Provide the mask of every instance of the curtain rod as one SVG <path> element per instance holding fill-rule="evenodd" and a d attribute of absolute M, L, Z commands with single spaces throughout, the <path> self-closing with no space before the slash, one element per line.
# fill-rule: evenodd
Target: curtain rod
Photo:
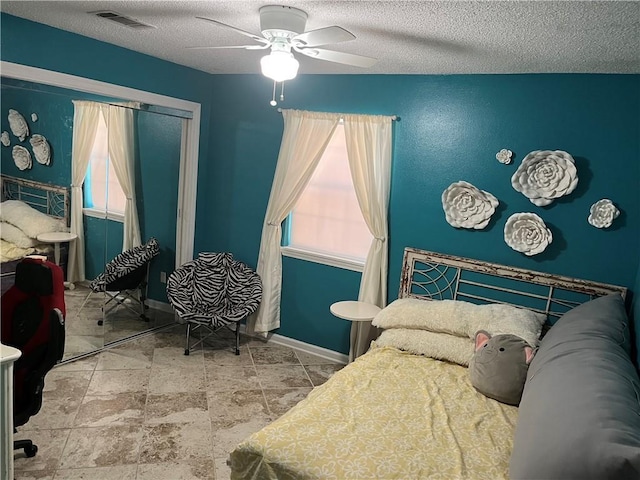
<path fill-rule="evenodd" d="M 390 117 L 392 121 L 399 121 L 400 119 L 400 117 L 396 115 L 391 115 Z M 277 111 L 281 113 L 284 110 L 281 108 L 277 108 Z M 337 115 L 341 115 L 343 114 L 339 114 Z"/>

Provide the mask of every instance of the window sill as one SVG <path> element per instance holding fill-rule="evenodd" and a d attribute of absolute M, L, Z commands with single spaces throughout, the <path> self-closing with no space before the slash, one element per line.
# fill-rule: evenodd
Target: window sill
<path fill-rule="evenodd" d="M 119 213 L 111 212 L 107 212 L 103 210 L 96 209 L 90 208 L 83 208 L 83 215 L 94 218 L 105 219 L 122 223 L 124 223 L 124 215 Z"/>
<path fill-rule="evenodd" d="M 332 255 L 309 251 L 286 246 L 281 248 L 281 253 L 283 256 L 312 262 L 344 269 L 358 272 L 362 272 L 364 267 L 364 262 L 359 260 L 349 259 L 338 257 Z"/>

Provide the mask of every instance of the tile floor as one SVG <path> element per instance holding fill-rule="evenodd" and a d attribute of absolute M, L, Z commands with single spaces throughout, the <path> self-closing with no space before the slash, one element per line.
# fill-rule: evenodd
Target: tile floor
<path fill-rule="evenodd" d="M 172 310 L 168 312 L 151 309 L 146 312 L 148 321 L 142 320 L 139 315 L 139 308 L 137 304 L 128 303 L 131 309 L 120 306 L 113 302 L 108 304 L 104 314 L 102 308 L 107 299 L 104 293 L 92 293 L 86 285 L 76 284 L 73 290 L 65 290 L 66 319 L 66 332 L 64 360 L 101 349 L 105 345 L 139 334 L 144 331 L 175 322 Z M 98 320 L 103 320 L 103 325 L 98 324 Z"/>
<path fill-rule="evenodd" d="M 55 367 L 46 377 L 42 408 L 27 424 L 19 428 L 15 439 L 30 438 L 38 445 L 38 454 L 27 459 L 21 451 L 15 454 L 15 480 L 22 480 L 190 480 L 195 479 L 220 480 L 229 478 L 228 455 L 240 441 L 281 415 L 307 395 L 313 387 L 322 384 L 343 365 L 291 349 L 242 336 L 240 357 L 233 354 L 231 331 L 227 333 L 228 339 L 212 341 L 188 355 L 184 356 L 184 326 L 177 325 L 169 330 L 151 334 L 92 356 Z"/>

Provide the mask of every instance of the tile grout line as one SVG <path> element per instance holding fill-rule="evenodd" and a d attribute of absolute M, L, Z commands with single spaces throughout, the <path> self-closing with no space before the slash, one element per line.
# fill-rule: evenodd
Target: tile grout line
<path fill-rule="evenodd" d="M 53 476 L 54 480 L 58 475 L 58 471 L 61 469 L 61 465 L 68 442 L 72 432 L 76 429 L 75 422 L 79 413 L 80 409 L 83 404 L 88 391 L 90 385 L 96 371 L 98 361 L 96 361 L 88 381 L 86 387 L 72 421 L 61 451 L 60 456 L 57 460 L 56 466 L 54 469 Z"/>

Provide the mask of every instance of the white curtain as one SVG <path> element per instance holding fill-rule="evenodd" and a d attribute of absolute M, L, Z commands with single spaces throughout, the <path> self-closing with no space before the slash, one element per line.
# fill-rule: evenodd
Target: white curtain
<path fill-rule="evenodd" d="M 369 250 L 362 275 L 358 300 L 382 307 L 386 306 L 387 296 L 388 250 L 388 208 L 390 185 L 392 146 L 392 118 L 383 116 L 344 115 L 344 123 L 347 151 L 351 173 L 359 205 L 366 223 L 374 238 Z M 353 322 L 351 330 L 350 349 L 350 361 L 368 350 L 371 340 L 377 337 L 379 331 L 368 322 Z"/>
<path fill-rule="evenodd" d="M 282 260 L 280 251 L 281 241 L 281 223 L 290 212 L 311 177 L 331 138 L 340 118 L 338 114 L 321 113 L 291 110 L 283 110 L 284 130 L 274 178 L 263 226 L 257 269 L 263 284 L 263 299 L 257 312 L 248 319 L 247 331 L 263 334 L 280 326 L 280 308 L 282 273 Z"/>
<path fill-rule="evenodd" d="M 74 101 L 74 115 L 72 152 L 70 232 L 77 235 L 77 239 L 69 244 L 67 279 L 71 282 L 85 281 L 85 247 L 83 223 L 83 195 L 82 188 L 95 138 L 98 125 L 101 106 L 97 103 L 86 101 Z"/>
<path fill-rule="evenodd" d="M 129 108 L 104 105 L 103 110 L 108 130 L 108 143 L 109 159 L 112 163 L 119 183 L 126 198 L 125 207 L 122 250 L 124 251 L 141 244 L 141 237 L 136 203 L 135 182 L 134 126 L 133 111 Z"/>

